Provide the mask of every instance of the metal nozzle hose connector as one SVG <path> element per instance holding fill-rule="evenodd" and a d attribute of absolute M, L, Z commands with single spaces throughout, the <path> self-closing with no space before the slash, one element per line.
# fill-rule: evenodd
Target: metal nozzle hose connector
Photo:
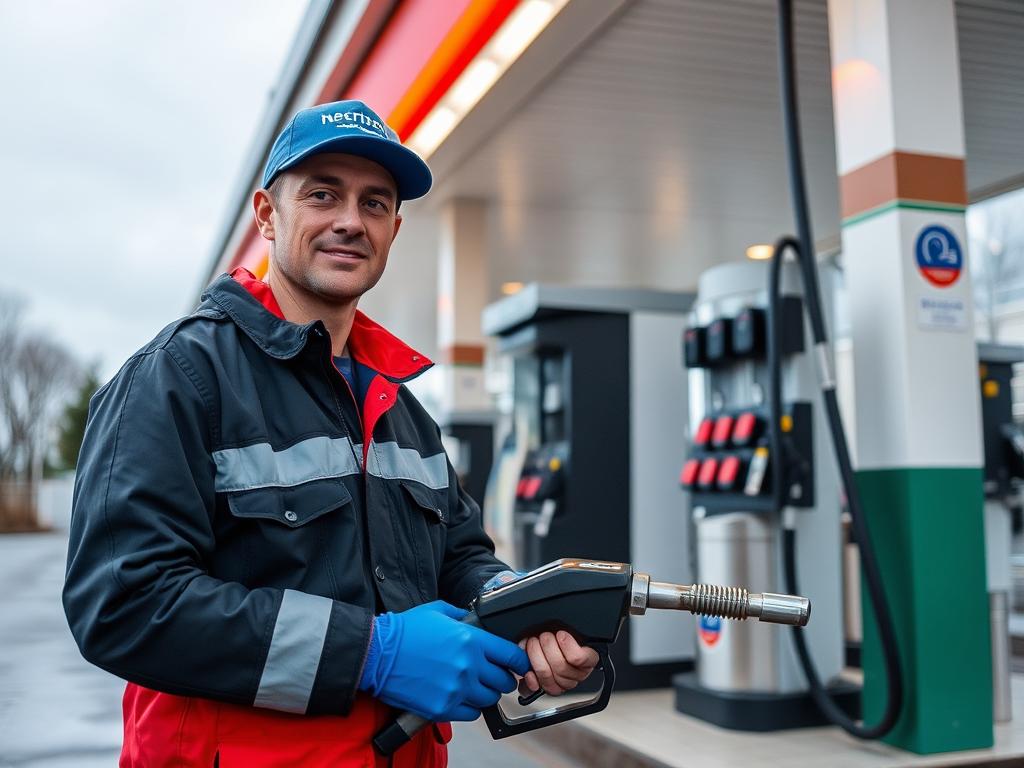
<path fill-rule="evenodd" d="M 748 593 L 747 589 L 702 584 L 684 585 L 652 581 L 647 574 L 634 572 L 631 593 L 630 614 L 642 615 L 650 608 L 688 611 L 696 614 L 742 620 L 753 617 L 765 622 L 799 626 L 806 626 L 810 615 L 810 602 L 806 597 L 769 593 Z"/>

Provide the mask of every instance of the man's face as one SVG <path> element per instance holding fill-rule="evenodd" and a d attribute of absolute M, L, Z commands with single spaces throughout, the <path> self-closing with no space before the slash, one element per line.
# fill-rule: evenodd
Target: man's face
<path fill-rule="evenodd" d="M 397 213 L 397 192 L 394 180 L 382 166 L 368 159 L 348 154 L 318 154 L 279 175 L 269 194 L 257 192 L 255 203 L 257 220 L 264 237 L 273 241 L 271 257 L 274 269 L 295 287 L 332 302 L 357 299 L 377 283 L 385 268 L 390 247 L 399 229 L 401 218 Z"/>

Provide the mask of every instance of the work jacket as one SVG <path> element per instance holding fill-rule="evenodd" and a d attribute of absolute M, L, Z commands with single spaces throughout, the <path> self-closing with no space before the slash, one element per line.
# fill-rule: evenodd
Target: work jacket
<path fill-rule="evenodd" d="M 333 363 L 329 334 L 320 320 L 303 325 L 286 322 L 267 285 L 240 269 L 213 282 L 196 311 L 166 328 L 93 397 L 76 479 L 64 604 L 73 634 L 87 660 L 129 681 L 124 703 L 125 735 L 122 766 L 375 765 L 368 736 L 394 713 L 358 691 L 375 612 L 404 610 L 438 598 L 466 607 L 485 581 L 507 567 L 495 558 L 475 503 L 462 491 L 444 452 L 438 427 L 404 386 L 432 363 L 358 312 L 348 342 L 360 389 L 355 394 Z M 427 729 L 398 755 L 395 765 L 444 765 L 449 727 Z"/>

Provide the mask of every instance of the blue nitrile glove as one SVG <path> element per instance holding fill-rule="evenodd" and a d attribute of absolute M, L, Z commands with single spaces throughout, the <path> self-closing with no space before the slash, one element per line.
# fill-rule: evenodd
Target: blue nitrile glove
<path fill-rule="evenodd" d="M 478 628 L 458 623 L 467 612 L 442 601 L 435 601 L 398 613 L 387 613 L 376 617 L 367 658 L 359 687 L 392 707 L 411 711 L 434 722 L 477 719 L 482 709 L 495 704 L 503 693 L 516 689 L 516 682 L 509 669 L 523 676 L 531 668 L 526 653 L 515 644 Z"/>

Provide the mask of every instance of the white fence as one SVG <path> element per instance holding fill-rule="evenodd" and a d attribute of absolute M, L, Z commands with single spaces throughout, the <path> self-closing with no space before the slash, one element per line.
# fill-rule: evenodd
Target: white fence
<path fill-rule="evenodd" d="M 74 473 L 64 476 L 42 480 L 37 494 L 37 506 L 39 523 L 43 526 L 59 529 L 68 529 L 70 522 L 71 510 L 74 482 Z"/>

